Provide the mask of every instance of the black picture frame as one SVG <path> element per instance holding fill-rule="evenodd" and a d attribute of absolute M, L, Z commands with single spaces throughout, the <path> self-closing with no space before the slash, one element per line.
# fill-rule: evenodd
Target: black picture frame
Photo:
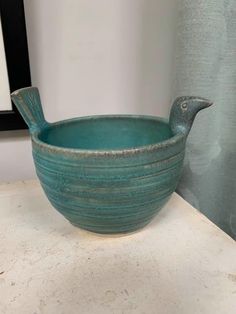
<path fill-rule="evenodd" d="M 31 81 L 29 60 L 27 40 L 24 7 L 23 0 L 0 0 L 0 12 L 4 45 L 5 51 L 8 74 L 10 88 L 10 92 L 27 86 L 31 86 Z M 9 130 L 26 129 L 27 126 L 13 103 L 12 104 L 12 110 L 6 111 L 0 111 L 0 131 Z"/>

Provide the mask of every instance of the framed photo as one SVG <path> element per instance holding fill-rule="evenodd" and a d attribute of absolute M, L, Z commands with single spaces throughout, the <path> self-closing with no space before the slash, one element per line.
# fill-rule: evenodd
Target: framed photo
<path fill-rule="evenodd" d="M 21 88 L 32 85 L 31 84 L 29 61 L 27 41 L 25 20 L 23 0 L 0 0 L 0 76 L 0 131 L 7 130 L 25 129 L 27 127 L 19 113 L 10 98 L 10 93 L 15 90 Z"/>

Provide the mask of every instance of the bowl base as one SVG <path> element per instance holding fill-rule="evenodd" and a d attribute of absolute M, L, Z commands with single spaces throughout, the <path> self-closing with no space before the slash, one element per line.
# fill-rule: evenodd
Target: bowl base
<path fill-rule="evenodd" d="M 84 230 L 89 232 L 102 235 L 113 236 L 125 236 L 136 233 L 142 229 L 151 222 L 152 219 L 148 220 L 148 221 L 134 226 L 115 228 L 108 229 L 104 228 L 91 228 L 84 226 L 75 223 L 70 221 L 70 222 L 73 226 Z"/>

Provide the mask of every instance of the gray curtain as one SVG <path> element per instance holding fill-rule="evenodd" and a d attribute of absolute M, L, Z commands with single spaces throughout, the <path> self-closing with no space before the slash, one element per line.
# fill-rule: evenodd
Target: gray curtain
<path fill-rule="evenodd" d="M 196 119 L 188 139 L 184 171 L 182 179 L 177 191 L 187 200 L 232 237 L 236 239 L 236 0 L 179 0 L 176 59 L 176 70 L 174 96 L 189 95 L 194 95 L 206 97 L 214 101 L 215 105 L 199 113 Z"/>

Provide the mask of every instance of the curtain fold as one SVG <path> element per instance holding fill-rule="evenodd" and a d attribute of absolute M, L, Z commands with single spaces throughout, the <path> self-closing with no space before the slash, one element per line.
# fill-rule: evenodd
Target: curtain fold
<path fill-rule="evenodd" d="M 214 105 L 210 108 L 199 113 L 195 121 L 187 142 L 185 162 L 182 179 L 177 190 L 185 199 L 202 212 L 210 219 L 231 236 L 236 239 L 236 0 L 179 0 L 179 13 L 177 33 L 175 85 L 174 86 L 174 97 L 185 95 L 195 95 L 205 97 L 214 101 Z"/>

